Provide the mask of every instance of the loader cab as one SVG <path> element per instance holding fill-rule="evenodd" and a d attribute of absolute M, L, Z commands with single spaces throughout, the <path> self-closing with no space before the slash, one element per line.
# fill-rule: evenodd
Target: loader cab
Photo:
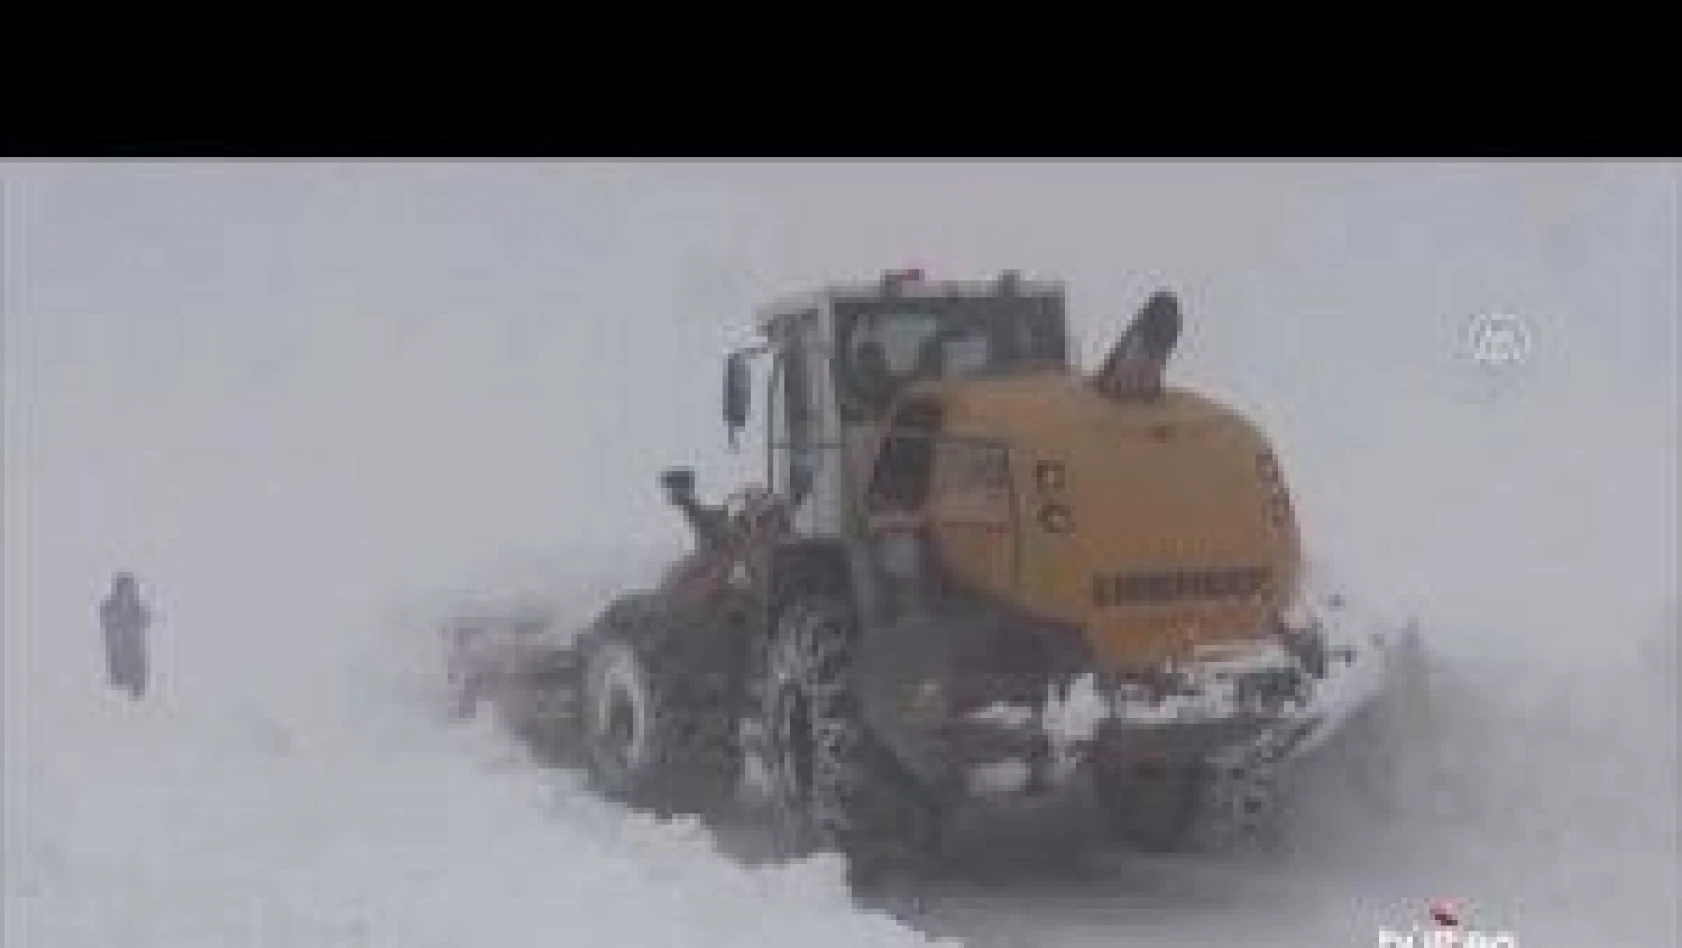
<path fill-rule="evenodd" d="M 1040 372 L 1072 372 L 1062 285 L 1027 281 L 1012 272 L 990 281 L 928 282 L 917 271 L 895 271 L 870 284 L 832 287 L 774 303 L 760 314 L 761 347 L 730 356 L 725 383 L 726 419 L 733 433 L 747 424 L 750 383 L 747 358 L 768 354 L 770 365 L 764 380 L 767 481 L 772 493 L 789 505 L 793 533 L 810 538 L 851 536 L 859 514 L 854 500 L 871 479 L 879 433 L 904 393 L 918 383 Z"/>

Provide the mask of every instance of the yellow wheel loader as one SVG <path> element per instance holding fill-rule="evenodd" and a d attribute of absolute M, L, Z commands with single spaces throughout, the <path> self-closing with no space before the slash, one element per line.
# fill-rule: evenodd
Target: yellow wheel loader
<path fill-rule="evenodd" d="M 665 492 L 694 529 L 696 547 L 651 588 L 626 594 L 576 638 L 504 671 L 511 706 L 556 708 L 597 786 L 617 799 L 666 811 L 703 811 L 756 782 L 785 853 L 838 849 L 857 864 L 931 853 L 952 813 L 972 803 L 1057 795 L 1078 787 L 1101 801 L 1119 838 L 1155 850 L 1250 830 L 1265 814 L 1277 768 L 1333 730 L 1377 691 L 1386 650 L 1382 637 L 1340 634 L 1334 608 L 1308 590 L 1289 488 L 1268 438 L 1236 409 L 1164 380 L 1182 320 L 1173 294 L 1154 294 L 1094 372 L 1079 370 L 1071 353 L 1063 286 L 1010 273 L 986 281 L 942 282 L 896 271 L 862 285 L 832 285 L 766 307 L 757 345 L 726 357 L 723 406 L 731 441 L 749 424 L 753 391 L 763 392 L 764 480 L 712 506 L 699 501 L 688 469 L 663 474 Z M 482 619 L 468 631 L 493 636 L 519 625 Z"/>

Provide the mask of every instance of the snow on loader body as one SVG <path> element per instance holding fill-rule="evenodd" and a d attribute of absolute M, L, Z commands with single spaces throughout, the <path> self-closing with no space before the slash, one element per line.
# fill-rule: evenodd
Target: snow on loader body
<path fill-rule="evenodd" d="M 1278 768 L 1323 740 L 1378 692 L 1387 645 L 1382 631 L 1340 627 L 1336 599 L 1315 592 L 1306 573 L 1290 494 L 1269 441 L 1246 417 L 1207 396 L 1164 384 L 1164 367 L 1179 337 L 1180 312 L 1172 294 L 1154 294 L 1096 372 L 1081 372 L 1071 360 L 1062 285 L 1005 277 L 974 283 L 926 282 L 917 273 L 891 273 L 875 284 L 831 286 L 769 306 L 762 315 L 760 344 L 727 357 L 723 406 L 732 441 L 748 421 L 753 359 L 766 360 L 765 484 L 740 490 L 717 508 L 699 502 L 689 470 L 667 471 L 661 483 L 696 535 L 696 545 L 653 587 L 620 597 L 574 641 L 488 624 L 503 665 L 469 658 L 462 682 L 500 681 L 500 704 L 528 726 L 535 706 L 557 711 L 597 785 L 615 798 L 665 811 L 702 811 L 754 780 L 785 853 L 838 849 L 857 865 L 930 854 L 953 812 L 974 804 L 1087 790 L 1102 803 L 1119 838 L 1153 850 L 1240 837 L 1264 825 Z"/>

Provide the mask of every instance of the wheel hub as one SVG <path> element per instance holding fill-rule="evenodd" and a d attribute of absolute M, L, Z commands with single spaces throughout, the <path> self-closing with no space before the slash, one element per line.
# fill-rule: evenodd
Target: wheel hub
<path fill-rule="evenodd" d="M 615 693 L 610 700 L 609 710 L 605 721 L 602 735 L 604 747 L 612 753 L 616 761 L 623 766 L 629 761 L 629 753 L 636 730 L 636 723 L 633 709 L 622 693 Z"/>
<path fill-rule="evenodd" d="M 594 667 L 590 720 L 592 741 L 618 768 L 631 769 L 639 763 L 644 752 L 646 721 L 646 697 L 639 669 L 634 656 L 620 643 L 612 643 L 605 648 Z"/>

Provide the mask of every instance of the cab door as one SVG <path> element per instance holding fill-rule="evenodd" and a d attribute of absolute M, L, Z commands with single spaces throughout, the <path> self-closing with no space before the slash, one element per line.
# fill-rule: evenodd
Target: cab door
<path fill-rule="evenodd" d="M 826 321 L 822 310 L 814 309 L 791 315 L 782 325 L 777 340 L 775 364 L 769 381 L 770 479 L 773 492 L 785 500 L 791 513 L 790 526 L 794 534 L 808 538 L 841 536 L 847 484 L 839 419 L 833 385 L 833 368 L 824 341 Z"/>

